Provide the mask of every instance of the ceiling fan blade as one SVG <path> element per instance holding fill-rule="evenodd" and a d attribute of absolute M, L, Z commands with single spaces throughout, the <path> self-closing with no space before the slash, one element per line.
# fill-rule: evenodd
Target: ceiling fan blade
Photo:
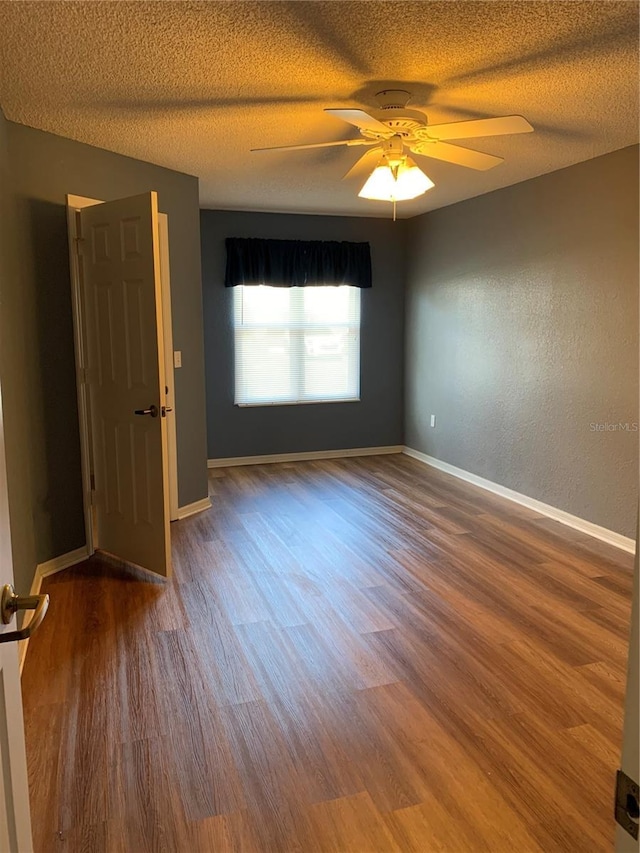
<path fill-rule="evenodd" d="M 377 146 L 368 151 L 358 159 L 348 172 L 344 175 L 343 180 L 359 177 L 363 178 L 372 172 L 381 157 L 381 149 Z"/>
<path fill-rule="evenodd" d="M 513 115 L 492 118 L 462 121 L 436 125 L 428 125 L 425 130 L 429 137 L 440 140 L 460 139 L 476 137 L 502 135 L 531 132 L 535 129 L 523 116 Z"/>
<path fill-rule="evenodd" d="M 482 171 L 488 170 L 504 162 L 503 158 L 443 142 L 433 142 L 421 143 L 411 148 L 412 152 L 420 156 L 428 157 Z"/>
<path fill-rule="evenodd" d="M 340 146 L 350 146 L 371 145 L 376 144 L 376 140 L 358 139 L 349 139 L 329 142 L 295 145 L 277 146 L 250 149 L 251 152 L 270 151 L 301 150 Z"/>
<path fill-rule="evenodd" d="M 360 109 L 325 109 L 324 112 L 334 116 L 361 129 L 365 129 L 374 131 L 391 133 L 390 129 L 384 124 Z"/>

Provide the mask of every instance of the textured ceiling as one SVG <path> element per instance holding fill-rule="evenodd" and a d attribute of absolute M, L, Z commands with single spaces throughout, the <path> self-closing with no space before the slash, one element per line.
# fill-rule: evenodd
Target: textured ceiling
<path fill-rule="evenodd" d="M 358 199 L 359 182 L 340 180 L 363 150 L 346 148 L 279 153 L 248 153 L 252 147 L 323 141 L 357 136 L 359 131 L 322 112 L 324 107 L 373 106 L 373 94 L 383 88 L 407 88 L 415 94 L 409 107 L 425 109 L 431 123 L 516 113 L 525 115 L 537 131 L 529 135 L 468 140 L 461 144 L 504 157 L 506 162 L 487 173 L 420 158 L 436 187 L 420 199 L 399 205 L 400 216 L 408 216 L 509 185 L 638 142 L 638 5 L 634 2 L 464 2 L 347 2 L 5 2 L 0 3 L 0 102 L 8 119 L 198 176 L 203 207 L 389 216 L 389 204 Z"/>

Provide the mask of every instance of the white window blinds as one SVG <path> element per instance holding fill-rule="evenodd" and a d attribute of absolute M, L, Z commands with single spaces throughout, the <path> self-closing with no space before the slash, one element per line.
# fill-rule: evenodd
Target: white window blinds
<path fill-rule="evenodd" d="M 360 379 L 360 288 L 346 286 L 276 287 L 239 285 L 234 288 L 235 382 L 235 403 L 242 406 L 288 404 L 327 401 L 359 400 Z"/>

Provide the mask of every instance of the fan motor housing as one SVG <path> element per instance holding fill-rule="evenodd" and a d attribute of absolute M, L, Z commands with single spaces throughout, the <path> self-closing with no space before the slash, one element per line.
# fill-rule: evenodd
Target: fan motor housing
<path fill-rule="evenodd" d="M 411 135 L 417 128 L 426 126 L 427 122 L 425 115 L 416 111 L 408 110 L 394 110 L 393 115 L 386 113 L 381 114 L 378 119 L 396 133 L 403 135 Z"/>
<path fill-rule="evenodd" d="M 422 113 L 404 108 L 396 108 L 387 110 L 371 111 L 371 115 L 389 128 L 389 133 L 401 137 L 408 142 L 417 139 L 416 134 L 418 130 L 427 126 L 427 117 Z M 362 128 L 359 133 L 366 138 L 373 140 L 382 140 L 389 137 L 384 132 Z"/>
<path fill-rule="evenodd" d="M 411 93 L 405 90 L 395 89 L 387 89 L 376 93 L 376 101 L 378 102 L 380 109 L 402 109 L 408 104 L 411 98 Z"/>
<path fill-rule="evenodd" d="M 408 138 L 412 136 L 418 128 L 426 126 L 427 118 L 422 112 L 410 109 L 406 106 L 411 98 L 411 93 L 405 90 L 397 89 L 387 89 L 377 93 L 375 98 L 379 106 L 377 110 L 370 112 L 374 117 L 387 126 L 392 133 Z M 368 138 L 384 138 L 373 131 L 361 132 Z"/>

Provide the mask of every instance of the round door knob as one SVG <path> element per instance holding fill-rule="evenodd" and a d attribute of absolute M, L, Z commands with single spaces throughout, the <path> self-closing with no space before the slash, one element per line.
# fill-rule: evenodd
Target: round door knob
<path fill-rule="evenodd" d="M 148 415 L 154 418 L 158 416 L 158 407 L 152 404 L 149 408 L 145 409 L 140 409 L 134 410 L 134 414 L 142 416 L 143 415 Z"/>

